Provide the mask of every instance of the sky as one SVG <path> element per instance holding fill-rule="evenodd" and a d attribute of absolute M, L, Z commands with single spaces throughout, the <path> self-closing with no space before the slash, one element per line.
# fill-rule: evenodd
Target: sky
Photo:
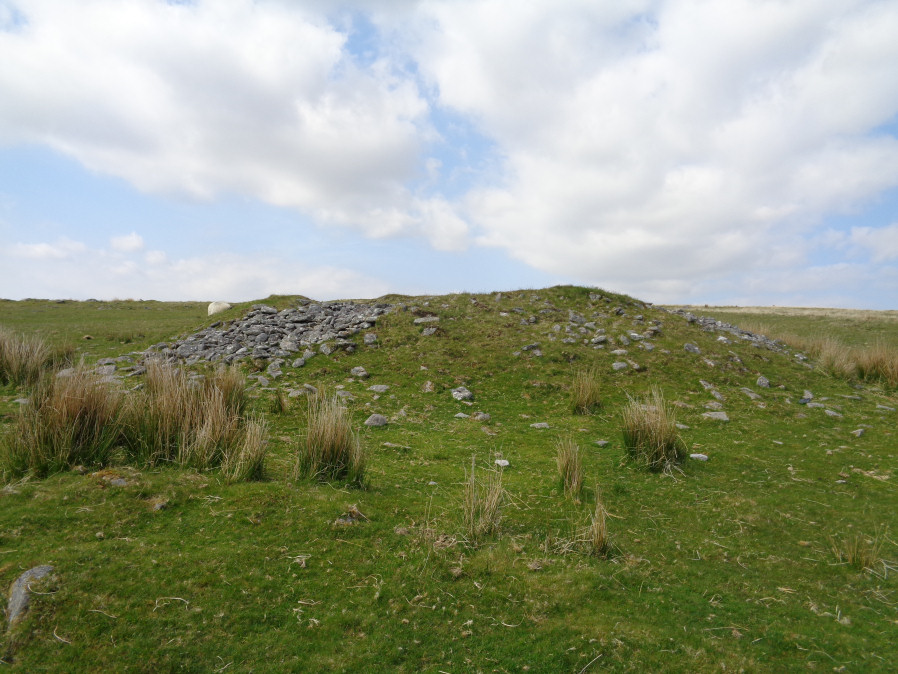
<path fill-rule="evenodd" d="M 898 4 L 889 0 L 433 0 L 0 0 L 0 297 L 247 301 L 276 293 L 327 299 L 539 288 L 562 283 L 593 286 L 658 303 L 803 306 L 898 309 Z"/>

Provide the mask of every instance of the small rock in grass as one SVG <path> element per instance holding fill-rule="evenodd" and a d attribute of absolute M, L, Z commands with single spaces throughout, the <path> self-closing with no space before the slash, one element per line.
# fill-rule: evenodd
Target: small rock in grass
<path fill-rule="evenodd" d="M 829 409 L 825 409 L 824 411 L 826 415 L 837 418 L 841 418 L 843 415 L 840 413 L 836 411 Z"/>
<path fill-rule="evenodd" d="M 349 371 L 352 376 L 364 379 L 369 377 L 369 374 L 364 367 L 360 366 L 356 366 Z"/>
<path fill-rule="evenodd" d="M 757 386 L 763 388 L 770 388 L 770 382 L 767 378 L 763 376 L 759 376 L 756 383 Z"/>
<path fill-rule="evenodd" d="M 860 428 L 851 432 L 851 436 L 852 435 L 859 438 L 863 436 L 865 432 L 865 429 L 861 428 Z"/>
<path fill-rule="evenodd" d="M 387 425 L 388 421 L 384 415 L 378 414 L 373 414 L 363 423 L 367 426 L 372 427 L 381 427 Z"/>
<path fill-rule="evenodd" d="M 384 393 L 388 391 L 390 387 L 387 385 L 381 384 L 376 385 L 372 385 L 367 389 L 376 393 Z"/>
<path fill-rule="evenodd" d="M 609 446 L 609 441 L 605 440 L 599 440 L 595 441 L 595 443 L 598 447 L 602 448 L 607 446 L 608 444 Z"/>
<path fill-rule="evenodd" d="M 473 393 L 463 386 L 451 390 L 452 397 L 458 401 L 464 401 L 473 399 Z"/>
<path fill-rule="evenodd" d="M 11 627 L 23 617 L 29 606 L 31 593 L 30 586 L 33 582 L 42 579 L 53 571 L 53 565 L 41 565 L 32 568 L 21 574 L 12 586 L 6 611 L 9 627 Z"/>
<path fill-rule="evenodd" d="M 538 429 L 546 429 L 550 428 L 549 424 L 546 422 L 538 422 L 530 425 L 531 428 Z"/>
<path fill-rule="evenodd" d="M 429 327 L 422 330 L 422 336 L 430 336 L 434 335 L 437 331 L 437 328 L 433 327 Z"/>
<path fill-rule="evenodd" d="M 690 353 L 696 354 L 700 354 L 701 352 L 700 348 L 696 345 L 692 343 L 687 343 L 683 345 L 685 350 Z"/>
<path fill-rule="evenodd" d="M 702 461 L 706 461 L 708 460 L 708 456 L 704 454 L 700 453 L 692 453 L 691 455 L 690 453 L 690 458 L 695 460 Z"/>
<path fill-rule="evenodd" d="M 489 421 L 491 418 L 490 414 L 480 411 L 473 413 L 473 418 L 477 421 Z"/>
<path fill-rule="evenodd" d="M 509 466 L 509 461 L 505 459 L 496 459 L 494 462 L 496 466 L 503 468 Z"/>
<path fill-rule="evenodd" d="M 618 371 L 627 369 L 629 367 L 627 363 L 625 362 L 613 362 L 612 365 L 613 370 Z"/>
<path fill-rule="evenodd" d="M 462 412 L 458 412 L 460 413 L 454 414 L 455 418 L 465 419 L 470 418 L 470 415 L 466 414 Z"/>
<path fill-rule="evenodd" d="M 303 367 L 305 364 L 305 359 L 303 358 L 296 358 L 292 363 L 292 367 L 297 368 Z"/>
<path fill-rule="evenodd" d="M 712 411 L 710 412 L 705 412 L 702 416 L 709 419 L 727 422 L 730 421 L 726 413 L 722 411 Z"/>

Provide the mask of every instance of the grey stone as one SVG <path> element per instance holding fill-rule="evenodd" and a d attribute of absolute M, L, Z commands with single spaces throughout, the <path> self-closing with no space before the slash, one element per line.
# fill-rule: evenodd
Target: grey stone
<path fill-rule="evenodd" d="M 491 415 L 482 411 L 478 411 L 472 415 L 474 420 L 485 422 L 491 420 Z"/>
<path fill-rule="evenodd" d="M 388 391 L 390 387 L 387 385 L 381 384 L 376 385 L 368 386 L 368 390 L 372 391 L 376 393 L 384 393 Z"/>
<path fill-rule="evenodd" d="M 351 392 L 344 390 L 339 390 L 335 392 L 336 397 L 350 401 L 355 399 Z"/>
<path fill-rule="evenodd" d="M 330 355 L 334 350 L 331 345 L 326 343 L 322 343 L 319 347 L 319 353 L 326 356 Z"/>
<path fill-rule="evenodd" d="M 865 429 L 861 428 L 851 431 L 851 435 L 855 437 L 859 438 L 863 436 L 865 432 Z"/>
<path fill-rule="evenodd" d="M 297 368 L 303 367 L 305 364 L 305 359 L 303 358 L 296 358 L 292 363 L 292 367 Z"/>
<path fill-rule="evenodd" d="M 426 317 L 421 317 L 414 319 L 413 324 L 418 325 L 429 323 L 437 322 L 440 320 L 438 316 L 424 316 Z"/>
<path fill-rule="evenodd" d="M 620 361 L 612 363 L 612 366 L 613 370 L 617 371 L 624 370 L 628 368 L 628 364 L 625 362 L 621 362 Z"/>
<path fill-rule="evenodd" d="M 270 383 L 268 379 L 265 377 L 261 375 L 257 377 L 257 381 L 260 387 L 268 387 Z"/>
<path fill-rule="evenodd" d="M 759 376 L 756 383 L 758 387 L 764 388 L 768 388 L 770 387 L 770 383 L 768 379 L 767 378 L 763 376 Z"/>
<path fill-rule="evenodd" d="M 384 415 L 378 414 L 373 414 L 363 423 L 367 426 L 372 427 L 381 427 L 387 425 L 388 421 Z"/>
<path fill-rule="evenodd" d="M 690 353 L 696 354 L 700 354 L 701 352 L 700 348 L 696 345 L 692 343 L 687 343 L 683 345 L 685 350 Z"/>
<path fill-rule="evenodd" d="M 434 335 L 437 331 L 437 328 L 433 327 L 429 327 L 422 330 L 422 336 L 430 336 Z"/>
<path fill-rule="evenodd" d="M 12 401 L 14 404 L 25 405 L 30 404 L 30 400 L 27 398 L 18 398 Z"/>
<path fill-rule="evenodd" d="M 702 461 L 706 461 L 708 460 L 708 456 L 704 454 L 700 453 L 692 453 L 691 455 L 690 453 L 690 458 L 695 460 Z"/>
<path fill-rule="evenodd" d="M 458 401 L 465 401 L 474 399 L 473 393 L 463 386 L 451 390 L 452 397 Z"/>
<path fill-rule="evenodd" d="M 471 417 L 467 414 L 462 412 L 458 412 L 460 413 L 454 414 L 455 418 L 463 419 L 467 419 Z"/>
<path fill-rule="evenodd" d="M 702 416 L 709 419 L 727 422 L 730 421 L 726 413 L 722 411 L 710 411 L 702 414 Z"/>
<path fill-rule="evenodd" d="M 66 368 L 58 371 L 55 376 L 58 378 L 66 378 L 74 376 L 75 370 L 74 368 Z"/>
<path fill-rule="evenodd" d="M 509 466 L 509 461 L 505 459 L 495 459 L 494 464 L 500 468 L 504 468 Z"/>
<path fill-rule="evenodd" d="M 834 410 L 829 409 L 825 409 L 824 412 L 827 415 L 833 417 L 840 418 L 844 415 Z"/>
<path fill-rule="evenodd" d="M 369 377 L 369 374 L 364 367 L 360 366 L 356 366 L 349 371 L 352 376 L 364 379 Z"/>
<path fill-rule="evenodd" d="M 45 577 L 53 571 L 53 565 L 41 565 L 32 568 L 21 574 L 13 584 L 10 593 L 6 611 L 9 629 L 24 616 L 29 606 L 31 592 L 30 584 Z"/>
<path fill-rule="evenodd" d="M 377 341 L 377 335 L 373 333 L 366 333 L 363 337 L 364 344 L 369 346 L 374 345 Z"/>
<path fill-rule="evenodd" d="M 880 404 L 876 404 L 876 409 L 884 411 L 889 411 L 894 412 L 895 408 L 887 406 Z"/>
<path fill-rule="evenodd" d="M 599 440 L 595 441 L 595 443 L 598 447 L 603 448 L 609 445 L 609 441 L 605 440 Z"/>
<path fill-rule="evenodd" d="M 750 389 L 746 387 L 744 387 L 739 390 L 752 400 L 757 400 L 761 399 L 761 396 Z"/>
<path fill-rule="evenodd" d="M 549 429 L 550 427 L 548 423 L 546 422 L 539 422 L 531 424 L 530 423 L 530 427 L 536 429 Z"/>

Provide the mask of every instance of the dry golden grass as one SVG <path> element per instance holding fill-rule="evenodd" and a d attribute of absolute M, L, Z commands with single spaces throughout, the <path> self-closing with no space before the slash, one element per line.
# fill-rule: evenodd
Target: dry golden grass
<path fill-rule="evenodd" d="M 559 439 L 556 445 L 556 464 L 565 495 L 574 499 L 578 499 L 582 489 L 583 481 L 583 473 L 582 460 L 579 446 L 570 438 Z"/>
<path fill-rule="evenodd" d="M 73 352 L 71 347 L 55 350 L 48 347 L 43 340 L 36 336 L 26 336 L 20 335 L 0 326 L 0 384 L 35 385 L 46 372 L 63 362 L 71 359 Z"/>
<path fill-rule="evenodd" d="M 592 368 L 577 371 L 574 376 L 570 392 L 572 413 L 577 414 L 590 414 L 601 407 L 601 388 L 600 381 L 596 368 Z"/>
<path fill-rule="evenodd" d="M 364 477 L 366 466 L 366 455 L 358 437 L 351 427 L 349 415 L 336 396 L 319 395 L 310 396 L 308 400 L 307 429 L 304 436 L 300 441 L 294 469 L 294 479 L 312 477 L 322 480 L 345 479 L 360 486 L 364 484 Z"/>
<path fill-rule="evenodd" d="M 631 398 L 623 412 L 623 439 L 631 458 L 653 471 L 669 470 L 682 460 L 685 455 L 685 446 L 676 427 L 676 420 L 672 409 L 666 402 L 660 389 L 654 387 L 645 401 L 641 402 Z"/>
<path fill-rule="evenodd" d="M 102 465 L 108 462 L 119 437 L 121 425 L 122 392 L 118 389 L 101 382 L 96 374 L 78 366 L 70 376 L 46 378 L 40 381 L 32 390 L 29 404 L 23 406 L 15 423 L 5 436 L 0 451 L 0 466 L 3 472 L 13 476 L 30 472 L 40 476 L 67 469 L 75 465 Z"/>
<path fill-rule="evenodd" d="M 591 517 L 590 525 L 587 528 L 584 536 L 586 545 L 591 554 L 602 557 L 607 556 L 609 549 L 609 543 L 606 518 L 606 511 L 604 505 L 598 497 L 598 487 L 596 490 L 596 502 L 595 509 Z"/>
<path fill-rule="evenodd" d="M 471 469 L 466 478 L 463 499 L 463 522 L 466 536 L 469 544 L 477 546 L 484 538 L 497 532 L 500 525 L 502 508 L 505 498 L 505 490 L 503 486 L 501 470 L 486 470 L 487 478 L 485 483 L 479 483 L 476 478 L 476 458 L 472 456 Z"/>
<path fill-rule="evenodd" d="M 267 423 L 260 418 L 247 421 L 242 441 L 236 451 L 227 454 L 223 457 L 221 468 L 227 482 L 231 483 L 239 481 L 262 479 L 264 472 L 264 463 L 267 451 Z"/>
<path fill-rule="evenodd" d="M 858 534 L 854 534 L 840 541 L 831 538 L 831 547 L 834 554 L 840 562 L 846 563 L 861 570 L 872 570 L 883 563 L 882 555 L 883 537 L 880 531 L 872 537 L 868 537 Z"/>

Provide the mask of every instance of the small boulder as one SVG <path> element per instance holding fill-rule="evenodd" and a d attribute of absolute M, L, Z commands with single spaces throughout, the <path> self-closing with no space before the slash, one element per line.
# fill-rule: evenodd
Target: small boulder
<path fill-rule="evenodd" d="M 463 386 L 461 386 L 451 390 L 452 397 L 458 401 L 466 401 L 474 399 L 473 393 Z"/>
<path fill-rule="evenodd" d="M 218 301 L 208 304 L 207 315 L 211 316 L 229 309 L 232 308 L 232 305 L 226 302 Z"/>
<path fill-rule="evenodd" d="M 30 584 L 45 577 L 53 571 L 53 565 L 41 565 L 30 569 L 21 574 L 13 584 L 10 592 L 7 610 L 8 624 L 10 628 L 23 617 L 29 606 L 31 593 Z"/>
<path fill-rule="evenodd" d="M 380 414 L 373 414 L 363 423 L 367 426 L 372 427 L 380 427 L 385 426 L 389 423 L 386 417 Z"/>

